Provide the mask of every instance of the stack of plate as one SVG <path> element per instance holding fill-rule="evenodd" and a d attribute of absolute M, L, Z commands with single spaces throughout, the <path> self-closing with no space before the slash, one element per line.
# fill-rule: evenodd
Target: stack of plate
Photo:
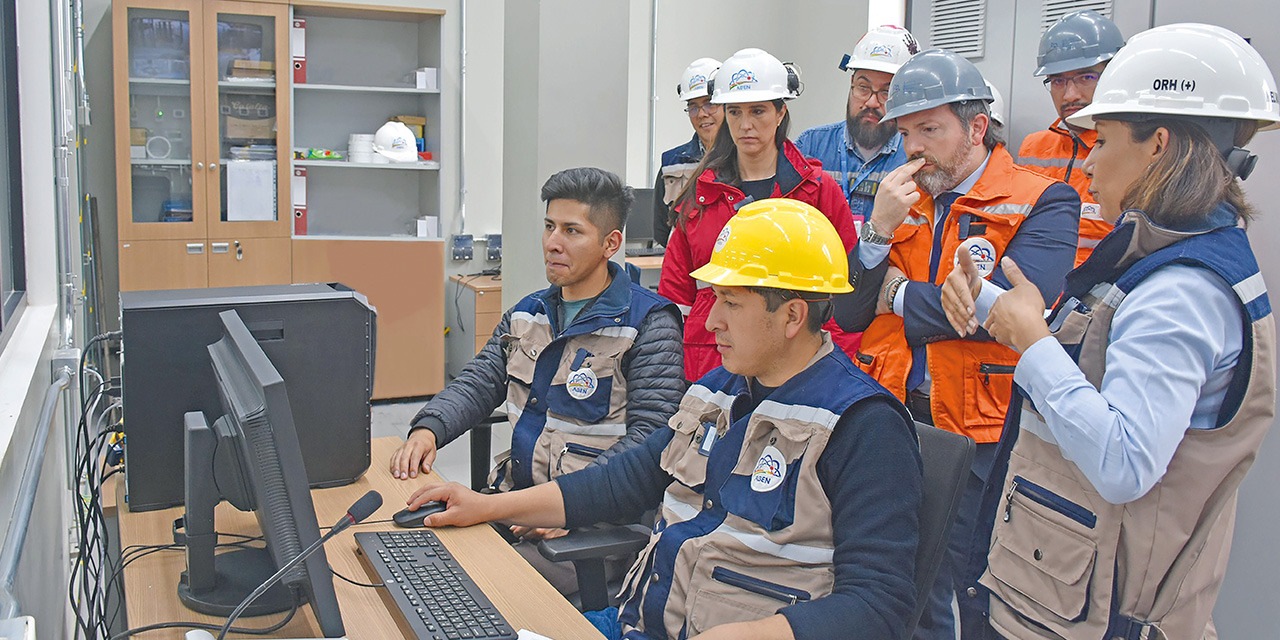
<path fill-rule="evenodd" d="M 348 144 L 348 152 L 347 157 L 349 162 L 360 163 L 371 163 L 375 162 L 375 157 L 381 157 L 373 150 L 374 134 L 350 134 Z"/>

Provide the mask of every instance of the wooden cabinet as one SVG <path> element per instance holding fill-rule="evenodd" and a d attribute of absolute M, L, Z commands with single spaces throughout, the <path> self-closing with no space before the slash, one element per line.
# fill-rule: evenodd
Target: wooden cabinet
<path fill-rule="evenodd" d="M 198 288 L 206 287 L 208 282 L 207 245 L 202 241 L 178 240 L 139 240 L 121 241 L 119 245 L 119 281 L 121 291 Z"/>
<path fill-rule="evenodd" d="M 444 281 L 440 275 L 444 258 L 444 242 L 385 239 L 334 239 L 298 238 L 293 241 L 293 276 L 295 282 L 339 282 L 364 294 L 377 311 L 377 341 L 373 398 L 380 399 L 423 396 L 439 392 L 444 386 L 443 356 L 444 338 Z"/>
<path fill-rule="evenodd" d="M 288 87 L 287 5 L 218 0 L 116 0 L 113 11 L 118 220 L 122 290 L 289 283 L 289 241 L 291 216 L 288 198 L 290 108 Z M 276 257 L 244 251 L 249 245 L 285 251 Z M 231 247 L 225 255 L 217 252 L 214 245 Z"/>
<path fill-rule="evenodd" d="M 505 309 L 502 304 L 502 282 L 500 276 L 457 275 L 450 278 L 446 292 L 446 373 L 449 379 L 457 377 L 465 366 L 486 344 L 500 320 Z"/>

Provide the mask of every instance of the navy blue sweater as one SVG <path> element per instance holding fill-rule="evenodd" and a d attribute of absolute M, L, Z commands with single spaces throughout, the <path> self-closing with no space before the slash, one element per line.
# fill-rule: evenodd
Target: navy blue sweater
<path fill-rule="evenodd" d="M 921 462 L 913 428 L 886 397 L 871 397 L 852 405 L 840 418 L 817 465 L 817 475 L 832 506 L 834 586 L 830 596 L 781 608 L 798 640 L 846 637 L 854 629 L 862 640 L 900 640 L 915 604 L 914 569 L 918 538 L 918 510 L 922 493 Z M 608 463 L 556 478 L 564 498 L 567 527 L 574 528 L 605 521 L 632 519 L 660 504 L 665 489 L 674 479 L 659 467 L 660 455 L 672 438 L 672 429 L 658 429 L 641 444 L 612 457 Z"/>

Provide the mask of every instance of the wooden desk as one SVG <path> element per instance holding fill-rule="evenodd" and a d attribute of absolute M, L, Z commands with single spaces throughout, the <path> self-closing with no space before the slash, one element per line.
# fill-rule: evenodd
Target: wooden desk
<path fill-rule="evenodd" d="M 627 257 L 625 260 L 627 264 L 633 265 L 642 270 L 657 269 L 661 269 L 664 256 L 636 256 L 634 257 Z"/>
<path fill-rule="evenodd" d="M 463 567 L 515 629 L 527 629 L 560 640 L 585 639 L 600 640 L 602 636 L 522 558 L 486 524 L 462 529 L 436 529 L 436 533 Z M 129 628 L 165 621 L 198 621 L 219 624 L 224 620 L 191 612 L 178 601 L 176 591 L 179 575 L 185 568 L 185 554 L 179 550 L 154 553 L 132 563 L 124 573 Z M 395 437 L 374 439 L 372 447 L 373 465 L 362 479 L 345 487 L 313 490 L 312 496 L 321 526 L 328 526 L 340 518 L 355 499 L 372 488 L 383 494 L 384 504 L 370 519 L 389 519 L 424 480 L 402 481 L 394 480 L 385 469 L 388 458 L 401 441 Z M 401 632 L 376 588 L 358 587 L 333 578 L 348 638 L 353 640 L 399 638 Z M 170 509 L 135 513 L 119 508 L 120 545 L 172 543 L 172 522 L 183 514 L 181 506 Z M 353 532 L 394 529 L 385 523 L 353 526 L 325 546 L 330 567 L 347 577 L 364 583 L 377 578 L 366 573 L 357 557 Z M 253 513 L 239 512 L 224 501 L 217 509 L 217 530 L 257 535 L 259 531 Z M 303 606 L 291 623 L 273 635 L 279 637 L 302 638 L 319 636 L 319 629 L 309 606 Z M 279 614 L 240 620 L 237 626 L 264 627 L 281 618 Z M 182 638 L 184 630 L 173 629 L 147 633 L 145 638 Z"/>

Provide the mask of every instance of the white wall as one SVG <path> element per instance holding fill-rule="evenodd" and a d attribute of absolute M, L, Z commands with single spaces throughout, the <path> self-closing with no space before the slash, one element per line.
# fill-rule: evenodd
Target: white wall
<path fill-rule="evenodd" d="M 845 116 L 849 77 L 836 66 L 866 30 L 869 3 L 817 0 L 784 3 L 771 0 L 709 0 L 693 3 L 670 0 L 656 0 L 658 13 L 657 100 L 656 154 L 688 141 L 693 133 L 675 90 L 685 66 L 699 57 L 712 57 L 723 61 L 741 48 L 760 47 L 784 61 L 794 62 L 802 69 L 803 96 L 788 103 L 792 113 L 792 139 L 807 127 L 840 120 Z M 648 0 L 633 0 L 631 62 L 634 77 L 643 77 L 643 85 L 633 78 L 630 107 L 634 117 L 637 106 L 645 104 L 650 63 L 648 41 L 637 47 L 633 39 L 649 36 Z M 652 186 L 655 177 L 648 169 L 648 113 L 643 111 L 644 119 L 631 125 L 627 145 L 627 181 L 634 186 Z M 644 17 L 644 23 L 635 22 L 638 13 Z"/>

